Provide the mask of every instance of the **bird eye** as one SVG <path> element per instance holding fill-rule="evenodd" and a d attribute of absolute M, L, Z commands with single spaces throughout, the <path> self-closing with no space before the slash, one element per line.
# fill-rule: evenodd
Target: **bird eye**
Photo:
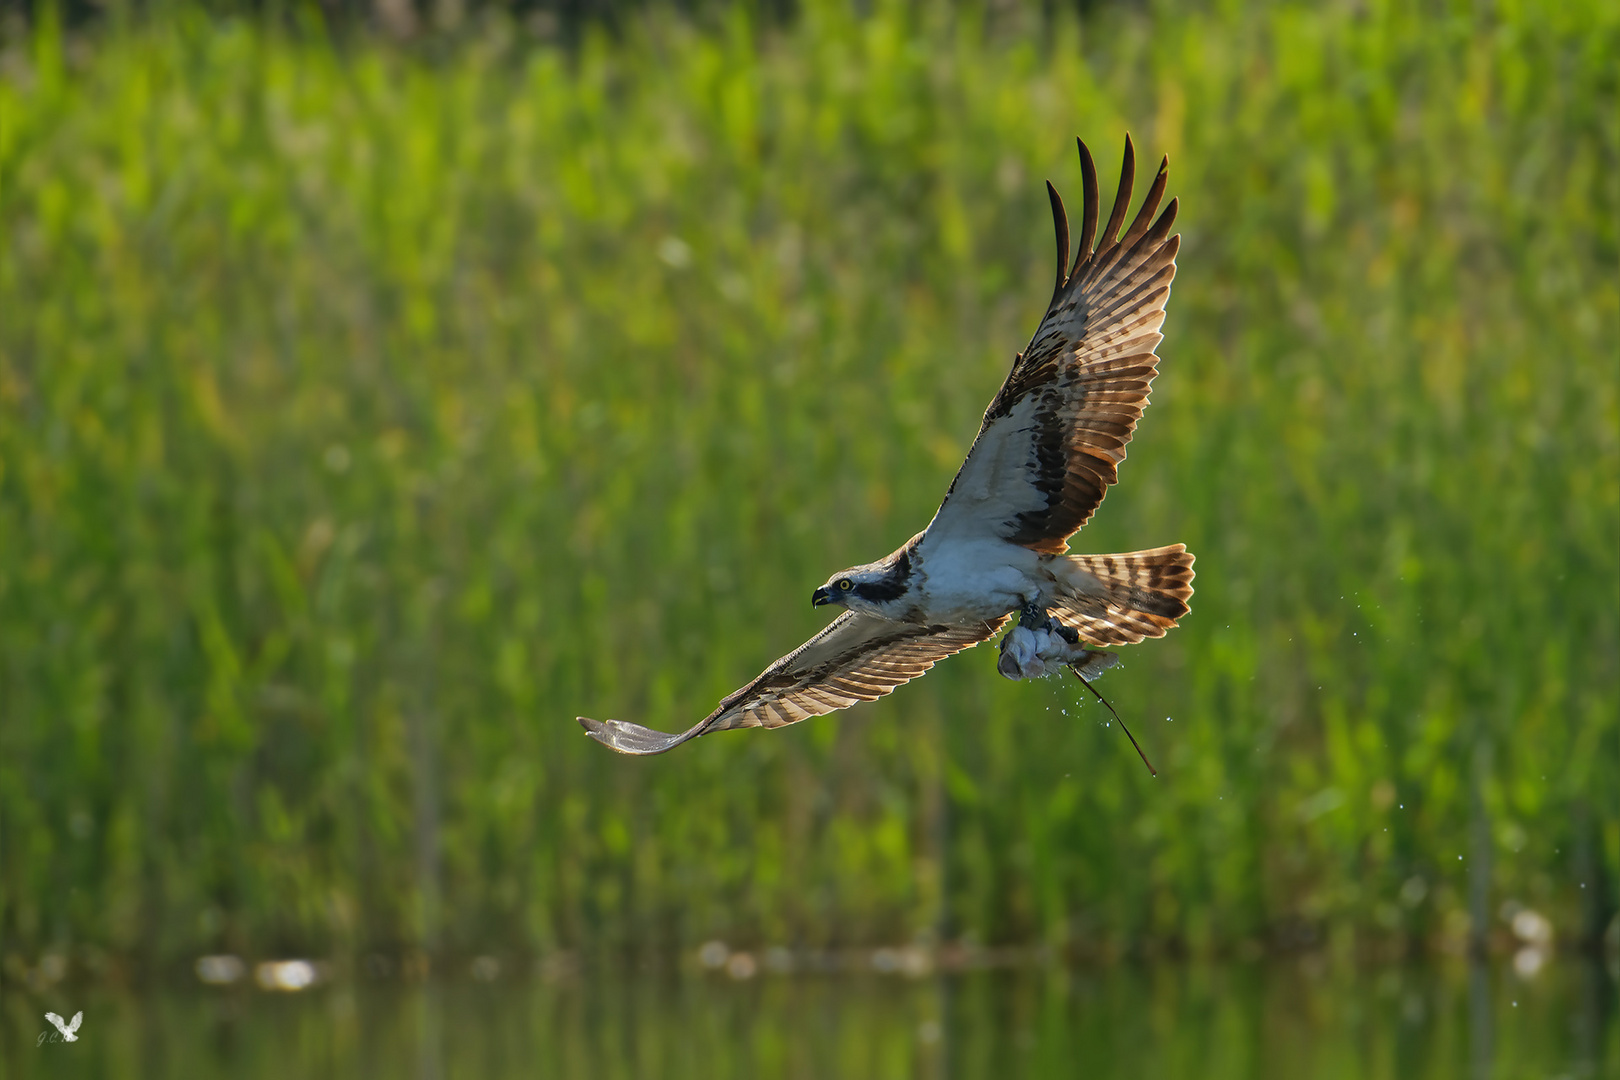
<path fill-rule="evenodd" d="M 838 581 L 837 586 L 841 591 L 849 591 L 853 586 L 851 580 L 846 578 Z"/>

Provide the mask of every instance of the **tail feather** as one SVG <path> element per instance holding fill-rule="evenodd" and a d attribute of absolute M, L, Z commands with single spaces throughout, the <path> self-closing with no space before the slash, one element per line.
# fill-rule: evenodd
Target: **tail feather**
<path fill-rule="evenodd" d="M 1057 597 L 1049 606 L 1049 615 L 1076 630 L 1088 645 L 1134 644 L 1148 637 L 1161 637 L 1189 612 L 1194 557 L 1181 544 L 1127 554 L 1071 555 L 1062 558 L 1080 572 L 1078 586 L 1068 595 Z"/>

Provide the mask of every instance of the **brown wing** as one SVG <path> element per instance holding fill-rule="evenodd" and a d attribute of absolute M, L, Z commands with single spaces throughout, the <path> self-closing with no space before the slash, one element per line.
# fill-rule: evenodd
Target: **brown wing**
<path fill-rule="evenodd" d="M 1175 200 L 1154 220 L 1168 180 L 1165 159 L 1139 212 L 1123 236 L 1118 235 L 1130 202 L 1134 179 L 1134 150 L 1127 136 L 1120 184 L 1110 218 L 1094 251 L 1092 247 L 1100 211 L 1095 168 L 1085 144 L 1079 145 L 1084 181 L 1083 223 L 1079 251 L 1068 273 L 1069 224 L 1060 197 L 1048 183 L 1058 242 L 1058 274 L 1053 299 L 1038 329 L 987 410 L 979 434 L 928 532 L 934 536 L 992 535 L 1042 552 L 1063 553 L 1068 537 L 1086 523 L 1116 478 L 1157 370 L 1157 348 L 1180 239 L 1169 235 L 1178 208 Z"/>
<path fill-rule="evenodd" d="M 659 754 L 707 732 L 744 727 L 779 727 L 880 697 L 930 669 L 937 661 L 992 637 L 1007 621 L 1005 617 L 970 625 L 924 625 L 897 623 L 846 611 L 804 645 L 771 665 L 751 683 L 728 696 L 708 717 L 683 733 L 669 734 L 617 720 L 602 722 L 583 717 L 577 718 L 591 737 L 622 753 L 640 755 Z"/>

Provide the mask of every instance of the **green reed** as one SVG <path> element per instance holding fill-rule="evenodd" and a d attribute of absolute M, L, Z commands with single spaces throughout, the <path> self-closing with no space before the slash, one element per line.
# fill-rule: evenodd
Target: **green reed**
<path fill-rule="evenodd" d="M 0 100 L 0 951 L 182 959 L 200 950 L 617 950 L 727 940 L 817 946 L 943 935 L 1099 953 L 1170 943 L 1209 952 L 1326 935 L 1339 947 L 1450 941 L 1464 928 L 1469 861 L 1489 849 L 1490 899 L 1546 909 L 1567 939 L 1601 918 L 1620 872 L 1620 445 L 1615 376 L 1617 12 L 1602 2 L 1475 15 L 1468 5 L 1159 6 L 1087 19 L 878 1 L 867 15 L 811 0 L 788 29 L 759 30 L 740 8 L 704 26 L 657 14 L 563 51 L 497 19 L 455 40 L 415 49 L 172 9 L 65 41 L 48 17 L 4 49 Z M 1103 682 L 1163 774 L 1155 781 L 1072 684 L 1007 684 L 981 648 L 878 703 L 780 732 L 716 735 L 659 760 L 622 760 L 583 738 L 576 712 L 678 729 L 825 622 L 806 600 L 830 571 L 883 554 L 926 523 L 1051 285 L 1047 176 L 1078 206 L 1077 133 L 1111 176 L 1126 129 L 1149 163 L 1168 152 L 1184 241 L 1155 394 L 1117 488 L 1075 547 L 1108 552 L 1185 541 L 1199 558 L 1192 616 Z"/>

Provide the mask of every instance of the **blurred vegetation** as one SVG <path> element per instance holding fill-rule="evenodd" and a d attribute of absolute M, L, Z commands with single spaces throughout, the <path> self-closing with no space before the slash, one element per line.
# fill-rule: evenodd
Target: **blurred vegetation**
<path fill-rule="evenodd" d="M 1428 948 L 1466 934 L 1470 869 L 1491 914 L 1533 904 L 1569 943 L 1607 924 L 1620 871 L 1620 419 L 1615 370 L 1620 9 L 1612 4 L 1155 5 L 1096 14 L 807 0 L 789 25 L 765 30 L 740 6 L 706 27 L 656 11 L 564 50 L 496 14 L 432 51 L 168 6 L 78 35 L 45 12 L 0 53 L 0 950 L 156 963 L 206 952 L 622 952 L 725 939 L 808 947 L 918 939 L 1040 943 L 1080 956 L 1169 948 L 1211 953 L 1323 942 L 1344 951 Z M 1163 773 L 1154 781 L 1073 684 L 1008 684 L 981 648 L 878 703 L 778 732 L 720 734 L 653 761 L 618 758 L 583 737 L 576 712 L 680 728 L 826 621 L 805 601 L 829 571 L 884 554 L 927 521 L 1051 286 L 1046 176 L 1078 204 L 1077 132 L 1111 175 L 1125 129 L 1150 161 L 1168 152 L 1184 241 L 1155 396 L 1117 488 L 1075 547 L 1108 552 L 1185 541 L 1199 558 L 1194 612 L 1170 638 L 1134 648 L 1105 685 Z"/>
<path fill-rule="evenodd" d="M 590 30 L 619 34 L 652 9 L 705 21 L 724 18 L 728 0 L 177 0 L 194 14 L 238 15 L 274 21 L 284 27 L 316 26 L 341 36 L 374 33 L 397 42 L 420 43 L 432 50 L 464 33 L 478 33 L 489 20 L 498 20 L 536 37 L 576 43 Z M 9 0 L 0 10 L 10 8 L 28 20 L 50 15 L 72 29 L 106 29 L 171 8 L 176 0 Z M 751 21 L 777 27 L 793 18 L 798 0 L 751 0 L 746 5 Z M 1106 0 L 1067 0 L 1080 12 Z"/>

